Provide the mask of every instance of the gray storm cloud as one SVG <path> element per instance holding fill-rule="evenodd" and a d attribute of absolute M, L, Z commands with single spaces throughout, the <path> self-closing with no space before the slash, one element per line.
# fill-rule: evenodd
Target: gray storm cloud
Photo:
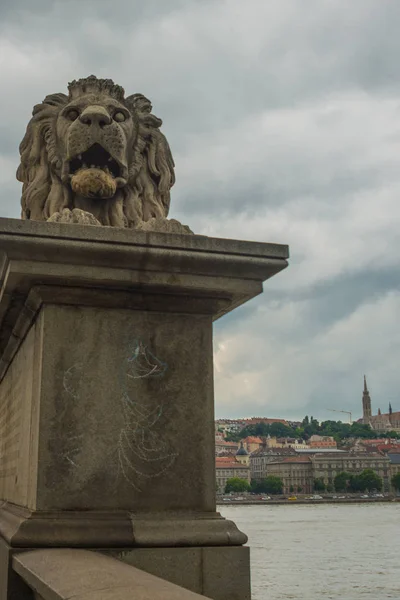
<path fill-rule="evenodd" d="M 177 165 L 177 183 L 172 192 L 171 215 L 206 235 L 287 243 L 291 245 L 291 267 L 265 285 L 265 293 L 215 326 L 216 414 L 230 416 L 260 414 L 298 418 L 307 413 L 322 418 L 333 418 L 327 409 L 338 407 L 359 412 L 363 373 L 367 373 L 374 406 L 400 408 L 398 369 L 400 342 L 397 323 L 400 312 L 400 210 L 398 200 L 400 192 L 400 38 L 398 34 L 400 3 L 377 0 L 311 0 L 302 4 L 298 0 L 156 1 L 56 1 L 3 0 L 0 9 L 0 68 L 2 88 L 0 99 L 0 154 L 1 216 L 19 217 L 20 184 L 15 180 L 19 146 L 33 106 L 50 93 L 66 91 L 67 81 L 92 74 L 112 78 L 130 93 L 141 92 L 152 100 L 155 114 L 160 116 Z"/>

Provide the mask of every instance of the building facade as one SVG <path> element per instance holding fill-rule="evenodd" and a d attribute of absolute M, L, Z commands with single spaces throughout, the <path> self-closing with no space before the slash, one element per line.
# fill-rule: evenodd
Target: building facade
<path fill-rule="evenodd" d="M 337 448 L 337 444 L 334 438 L 329 436 L 312 435 L 308 440 L 308 444 L 309 448 L 324 448 L 335 449 Z"/>
<path fill-rule="evenodd" d="M 279 477 L 283 483 L 283 494 L 298 493 L 312 493 L 313 489 L 313 472 L 311 460 L 309 456 L 291 456 L 278 461 L 272 462 L 268 464 L 268 474 Z"/>
<path fill-rule="evenodd" d="M 259 437 L 255 436 L 250 436 L 243 438 L 240 442 L 244 447 L 248 453 L 251 453 L 259 449 L 262 444 L 263 444 L 263 440 Z"/>
<path fill-rule="evenodd" d="M 257 480 L 263 479 L 270 474 L 269 469 L 270 462 L 271 463 L 287 457 L 296 456 L 296 451 L 292 448 L 267 448 L 265 445 L 250 455 L 250 462 L 251 478 Z"/>
<path fill-rule="evenodd" d="M 216 438 L 215 445 L 215 455 L 218 456 L 223 453 L 226 454 L 226 453 L 230 454 L 235 455 L 238 449 L 238 443 L 236 442 L 230 442 L 223 440 L 217 440 Z"/>
<path fill-rule="evenodd" d="M 326 486 L 334 484 L 334 479 L 336 475 L 342 472 L 346 472 L 352 474 L 358 474 L 367 469 L 371 469 L 383 480 L 383 488 L 386 492 L 390 490 L 390 461 L 387 456 L 377 452 L 370 452 L 358 453 L 347 452 L 343 453 L 332 453 L 316 454 L 310 457 L 313 469 L 313 479 L 322 479 Z"/>
<path fill-rule="evenodd" d="M 391 478 L 399 473 L 400 473 L 400 451 L 396 451 L 394 452 L 389 452 L 387 456 L 390 462 L 390 478 Z"/>
<path fill-rule="evenodd" d="M 227 481 L 232 478 L 238 478 L 246 480 L 249 484 L 251 479 L 250 474 L 250 467 L 237 461 L 235 457 L 216 457 L 216 477 L 217 493 L 224 493 Z"/>
<path fill-rule="evenodd" d="M 215 421 L 215 429 L 220 430 L 226 433 L 235 433 L 239 431 L 244 428 L 244 419 L 219 419 Z"/>
<path fill-rule="evenodd" d="M 371 469 L 382 479 L 384 491 L 389 491 L 391 485 L 390 480 L 394 473 L 400 471 L 400 454 L 389 456 L 384 455 L 378 452 L 365 452 L 361 453 L 343 452 L 312 452 L 300 454 L 295 452 L 292 456 L 275 456 L 271 459 L 271 455 L 255 457 L 250 456 L 250 464 L 253 463 L 252 472 L 254 479 L 261 479 L 269 475 L 273 475 L 282 479 L 283 485 L 283 493 L 287 494 L 293 492 L 312 493 L 315 479 L 321 479 L 327 488 L 329 487 L 333 490 L 335 476 L 343 471 L 352 474 L 358 474 L 367 469 Z M 258 461 L 267 459 L 266 463 L 254 463 L 254 460 Z M 256 464 L 261 464 L 259 471 L 254 469 Z"/>

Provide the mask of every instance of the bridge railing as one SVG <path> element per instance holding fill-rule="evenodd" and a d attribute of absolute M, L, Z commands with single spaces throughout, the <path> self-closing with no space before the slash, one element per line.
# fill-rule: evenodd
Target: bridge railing
<path fill-rule="evenodd" d="M 110 557 L 94 551 L 71 549 L 41 549 L 16 554 L 13 558 L 13 569 L 34 593 L 36 600 L 97 600 L 205 600 L 205 596 L 197 594 Z"/>

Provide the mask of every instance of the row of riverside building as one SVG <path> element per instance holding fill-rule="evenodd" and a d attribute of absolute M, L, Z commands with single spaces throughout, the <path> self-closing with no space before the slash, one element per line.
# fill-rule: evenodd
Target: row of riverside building
<path fill-rule="evenodd" d="M 216 472 L 217 492 L 223 493 L 228 479 L 238 477 L 249 482 L 253 479 L 259 481 L 271 475 L 278 476 L 283 481 L 283 494 L 294 492 L 313 493 L 315 479 L 321 480 L 327 488 L 333 490 L 334 479 L 337 474 L 344 471 L 354 475 L 360 473 L 365 469 L 371 469 L 383 480 L 383 490 L 387 492 L 391 491 L 391 477 L 400 471 L 400 443 L 386 438 L 378 440 L 352 440 L 350 446 L 345 449 L 338 449 L 333 438 L 321 436 L 312 436 L 307 442 L 290 438 L 266 438 L 250 437 L 242 439 L 239 443 L 229 442 L 224 445 L 221 439 L 221 432 L 216 432 Z"/>
<path fill-rule="evenodd" d="M 382 439 L 353 439 L 345 449 L 338 449 L 334 438 L 325 436 L 312 436 L 307 441 L 290 438 L 268 438 L 248 437 L 238 443 L 226 441 L 226 433 L 239 432 L 247 426 L 262 423 L 269 425 L 279 423 L 296 427 L 302 423 L 262 417 L 254 417 L 247 419 L 220 419 L 215 422 L 215 445 L 217 489 L 222 493 L 229 478 L 239 477 L 250 482 L 251 479 L 260 480 L 270 475 L 274 475 L 282 478 L 285 495 L 292 491 L 312 493 L 316 479 L 323 480 L 326 487 L 333 485 L 336 474 L 345 471 L 354 475 L 368 468 L 373 469 L 383 481 L 384 491 L 391 492 L 391 478 L 400 471 L 400 444 L 398 440 Z M 384 413 L 378 408 L 378 415 L 372 415 L 371 399 L 365 375 L 362 399 L 363 416 L 358 422 L 369 426 L 381 435 L 393 431 L 400 434 L 400 412 L 393 411 L 390 403 L 388 413 Z"/>

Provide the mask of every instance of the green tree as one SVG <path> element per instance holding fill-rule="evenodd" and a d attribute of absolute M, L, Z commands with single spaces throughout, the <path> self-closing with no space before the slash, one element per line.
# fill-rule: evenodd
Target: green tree
<path fill-rule="evenodd" d="M 248 482 L 246 480 L 236 477 L 228 479 L 225 488 L 225 493 L 236 492 L 245 492 L 250 490 L 250 486 Z"/>
<path fill-rule="evenodd" d="M 289 489 L 290 493 L 293 493 L 294 492 L 294 488 L 292 484 Z"/>
<path fill-rule="evenodd" d="M 300 427 L 294 428 L 281 423 L 273 423 L 270 425 L 263 422 L 247 426 L 238 432 L 227 433 L 226 440 L 238 442 L 239 440 L 249 436 L 265 437 L 269 435 L 279 437 L 291 437 L 308 439 L 311 435 L 315 434 L 333 437 L 339 445 L 344 440 L 355 437 L 362 438 L 390 437 L 400 439 L 400 433 L 394 432 L 380 433 L 372 430 L 369 425 L 360 424 L 356 422 L 352 424 L 329 420 L 319 423 L 312 415 L 311 417 L 305 416 Z"/>
<path fill-rule="evenodd" d="M 367 438 L 375 438 L 378 436 L 377 432 L 374 432 L 369 425 L 362 424 L 355 422 L 351 424 L 350 433 L 352 437 Z"/>
<path fill-rule="evenodd" d="M 265 490 L 267 493 L 276 494 L 282 494 L 283 488 L 283 483 L 281 479 L 279 477 L 270 475 L 272 476 L 270 476 L 266 477 L 264 481 L 265 483 Z"/>
<path fill-rule="evenodd" d="M 334 438 L 336 442 L 340 442 L 341 440 L 346 438 L 351 435 L 351 428 L 350 424 L 344 423 L 340 421 L 333 421 L 329 420 L 321 423 L 320 428 L 320 434 L 324 436 L 330 436 Z"/>
<path fill-rule="evenodd" d="M 314 491 L 325 491 L 325 484 L 322 478 L 318 478 L 314 480 Z"/>
<path fill-rule="evenodd" d="M 393 476 L 391 480 L 392 485 L 396 491 L 400 491 L 400 472 L 394 475 Z"/>
<path fill-rule="evenodd" d="M 387 432 L 385 436 L 382 437 L 386 437 L 396 439 L 400 439 L 400 432 L 390 431 L 388 432 Z"/>
<path fill-rule="evenodd" d="M 304 436 L 304 428 L 302 427 L 296 427 L 294 431 L 294 437 L 298 439 L 300 438 L 301 440 Z"/>
<path fill-rule="evenodd" d="M 327 492 L 333 492 L 334 490 L 334 485 L 333 487 L 332 483 L 328 483 L 327 487 L 326 488 Z"/>
<path fill-rule="evenodd" d="M 300 486 L 297 487 L 297 492 L 300 493 L 303 491 L 303 488 Z"/>
<path fill-rule="evenodd" d="M 382 479 L 371 469 L 366 469 L 359 474 L 350 476 L 349 484 L 349 490 L 352 492 L 360 492 L 371 491 L 375 490 L 380 491 L 383 485 Z"/>
<path fill-rule="evenodd" d="M 304 431 L 304 437 L 307 439 L 313 435 L 316 434 L 320 434 L 320 427 L 319 423 L 312 415 L 310 419 L 308 419 L 308 416 L 306 416 L 302 423 Z"/>
<path fill-rule="evenodd" d="M 268 484 L 267 484 L 265 479 L 261 479 L 263 480 L 251 480 L 251 491 L 255 493 L 267 493 L 268 489 L 267 491 Z"/>
<path fill-rule="evenodd" d="M 282 480 L 278 477 L 273 476 L 269 476 L 261 480 L 251 480 L 251 490 L 255 493 L 265 493 L 278 494 L 282 493 L 283 488 L 283 484 Z"/>
<path fill-rule="evenodd" d="M 363 487 L 362 486 L 362 482 L 360 478 L 360 475 L 356 474 L 354 475 L 350 475 L 350 478 L 348 484 L 348 491 L 352 492 L 352 493 L 364 491 Z"/>
<path fill-rule="evenodd" d="M 247 437 L 246 436 L 242 436 L 242 431 L 238 431 L 240 432 L 227 432 L 225 438 L 226 441 L 239 442 L 243 437 Z"/>
<path fill-rule="evenodd" d="M 361 474 L 357 476 L 359 481 L 359 486 L 361 491 L 371 491 L 375 490 L 379 491 L 382 489 L 383 485 L 382 479 L 371 469 L 364 469 Z"/>
<path fill-rule="evenodd" d="M 256 493 L 262 493 L 263 491 L 261 488 L 261 481 L 253 479 L 252 479 L 250 484 L 250 488 L 251 492 Z"/>
<path fill-rule="evenodd" d="M 272 424 L 271 424 L 269 428 L 269 434 L 274 437 L 294 437 L 294 429 L 282 423 L 277 422 Z"/>
<path fill-rule="evenodd" d="M 352 477 L 349 473 L 345 472 L 340 472 L 335 476 L 334 481 L 334 487 L 337 492 L 343 492 L 348 491 L 349 483 Z"/>

